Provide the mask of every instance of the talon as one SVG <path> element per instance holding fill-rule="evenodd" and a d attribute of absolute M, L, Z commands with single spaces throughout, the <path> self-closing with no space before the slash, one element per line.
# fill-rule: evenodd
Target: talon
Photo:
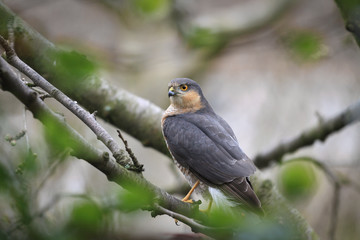
<path fill-rule="evenodd" d="M 187 203 L 191 203 L 191 204 L 195 202 L 191 199 L 184 199 L 186 198 L 182 199 L 182 201 Z"/>
<path fill-rule="evenodd" d="M 199 179 L 190 190 L 186 196 L 181 200 L 184 202 L 192 203 L 195 202 L 191 199 L 190 198 L 191 195 L 195 189 L 199 184 L 199 182 L 200 184 Z"/>

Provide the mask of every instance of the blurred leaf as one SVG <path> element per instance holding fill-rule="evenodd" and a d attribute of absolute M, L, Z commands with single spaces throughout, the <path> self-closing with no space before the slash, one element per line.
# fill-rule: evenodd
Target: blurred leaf
<path fill-rule="evenodd" d="M 360 1 L 358 0 L 335 0 L 335 1 L 342 10 L 342 12 L 345 16 L 344 15 L 345 19 L 350 16 L 347 15 L 350 15 L 352 11 L 357 10 L 360 4 Z"/>
<path fill-rule="evenodd" d="M 316 34 L 312 32 L 308 31 L 295 31 L 288 33 L 284 39 L 285 43 L 293 54 L 296 57 L 303 61 L 316 60 L 327 55 L 328 51 L 327 47 L 322 43 L 322 39 Z"/>
<path fill-rule="evenodd" d="M 29 224 L 33 219 L 30 212 L 30 205 L 29 207 L 30 201 L 29 196 L 27 193 L 27 191 L 26 186 L 22 186 L 22 189 L 13 187 L 12 196 L 15 204 L 16 210 L 19 215 L 19 218 L 23 224 Z"/>
<path fill-rule="evenodd" d="M 78 232 L 84 231 L 91 234 L 92 233 L 97 232 L 100 228 L 102 224 L 103 217 L 103 213 L 99 206 L 96 204 L 90 201 L 86 201 L 76 205 L 73 209 L 71 214 L 70 225 L 72 228 L 76 228 Z"/>
<path fill-rule="evenodd" d="M 74 51 L 59 51 L 52 56 L 55 60 L 54 64 L 55 68 L 55 74 L 62 77 L 62 81 L 58 83 L 63 87 L 67 89 L 80 87 L 86 80 L 88 76 L 93 75 L 97 68 L 97 65 L 93 62 L 89 60 L 86 56 Z"/>
<path fill-rule="evenodd" d="M 134 0 L 132 2 L 137 10 L 142 13 L 149 15 L 152 15 L 162 13 L 169 10 L 169 0 Z"/>
<path fill-rule="evenodd" d="M 30 150 L 25 153 L 23 159 L 23 161 L 21 162 L 16 170 L 17 175 L 18 174 L 21 174 L 25 172 L 28 173 L 35 173 L 39 168 L 37 161 L 37 154 L 32 152 L 31 148 Z"/>
<path fill-rule="evenodd" d="M 190 46 L 196 48 L 214 48 L 218 47 L 221 43 L 221 39 L 220 38 L 217 34 L 213 33 L 211 29 L 203 28 L 196 28 L 188 34 L 187 38 Z"/>
<path fill-rule="evenodd" d="M 0 161 L 0 191 L 7 189 L 11 183 L 11 178 L 8 172 L 8 171 L 5 166 L 4 167 Z"/>
<path fill-rule="evenodd" d="M 44 117 L 44 118 L 43 122 L 46 127 L 44 134 L 47 141 L 49 147 L 50 147 L 54 154 L 58 154 L 69 148 L 73 142 L 61 127 L 61 126 L 51 118 Z"/>
<path fill-rule="evenodd" d="M 308 197 L 316 190 L 317 184 L 317 178 L 312 164 L 308 162 L 303 162 L 299 161 L 287 163 L 281 166 L 281 169 L 277 179 L 280 191 L 282 192 L 284 196 L 291 200 L 295 200 Z"/>
<path fill-rule="evenodd" d="M 236 239 L 259 240 L 257 239 L 266 240 L 279 240 L 298 239 L 294 237 L 294 233 L 291 227 L 286 225 L 286 223 L 280 224 L 275 221 L 265 220 L 267 219 L 261 221 L 255 222 L 245 222 L 238 230 L 236 235 L 234 239 Z"/>
<path fill-rule="evenodd" d="M 265 240 L 283 240 L 292 239 L 293 232 L 291 227 L 286 225 L 287 223 L 280 224 L 276 221 L 272 219 L 265 217 L 261 218 L 252 212 L 248 212 L 244 210 L 240 208 L 215 208 L 211 210 L 209 217 L 210 225 L 225 230 L 224 232 L 219 232 L 220 239 L 239 239 L 256 240 L 260 239 Z M 235 232 L 231 238 L 226 231 L 226 229 L 235 229 Z"/>
<path fill-rule="evenodd" d="M 218 227 L 225 227 L 227 228 L 242 224 L 245 220 L 245 218 L 240 216 L 245 216 L 238 212 L 234 209 L 220 208 L 213 207 L 210 214 L 209 215 L 209 222 L 211 226 Z"/>
<path fill-rule="evenodd" d="M 131 186 L 126 190 L 128 191 L 123 191 L 119 192 L 118 199 L 118 209 L 122 211 L 132 211 L 147 207 L 152 204 L 153 204 L 154 199 L 154 195 L 146 189 L 140 188 L 135 186 Z"/>

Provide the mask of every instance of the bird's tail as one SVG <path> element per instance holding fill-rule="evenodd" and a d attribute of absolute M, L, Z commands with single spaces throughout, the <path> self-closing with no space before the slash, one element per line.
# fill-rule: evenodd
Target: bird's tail
<path fill-rule="evenodd" d="M 232 182 L 226 183 L 220 186 L 220 189 L 228 195 L 230 200 L 233 202 L 237 203 L 241 207 L 251 211 L 255 213 L 260 216 L 264 216 L 266 214 L 265 213 L 261 206 L 261 203 L 254 191 L 252 186 L 248 178 L 244 177 L 239 178 L 235 179 Z"/>

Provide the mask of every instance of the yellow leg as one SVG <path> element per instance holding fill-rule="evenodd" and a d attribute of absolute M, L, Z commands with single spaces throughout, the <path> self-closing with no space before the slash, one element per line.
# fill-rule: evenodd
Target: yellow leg
<path fill-rule="evenodd" d="M 200 184 L 199 179 L 193 186 L 187 194 L 182 200 L 184 202 L 193 203 L 193 200 L 191 199 L 189 199 L 191 195 L 196 188 L 199 184 L 199 182 Z"/>
<path fill-rule="evenodd" d="M 191 199 L 189 199 L 191 195 L 199 184 L 199 182 L 200 184 L 199 179 L 193 186 L 187 194 L 182 200 L 183 202 L 192 203 L 193 203 L 193 200 Z M 178 225 L 178 221 L 177 219 L 173 219 L 175 220 L 175 224 Z"/>

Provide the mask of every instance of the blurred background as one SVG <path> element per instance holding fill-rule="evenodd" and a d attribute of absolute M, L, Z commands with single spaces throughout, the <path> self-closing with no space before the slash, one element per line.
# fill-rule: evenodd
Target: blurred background
<path fill-rule="evenodd" d="M 251 157 L 277 144 L 318 123 L 321 118 L 331 117 L 359 99 L 360 85 L 360 51 L 353 38 L 345 29 L 342 17 L 334 1 L 322 0 L 228 0 L 224 1 L 208 0 L 188 1 L 148 0 L 121 1 L 111 0 L 4 0 L 3 2 L 30 25 L 53 43 L 84 53 L 99 64 L 101 75 L 115 87 L 124 89 L 157 104 L 164 109 L 168 107 L 167 85 L 170 80 L 177 77 L 190 77 L 200 84 L 206 97 L 217 113 L 225 119 L 232 127 L 243 150 Z M 65 153 L 55 154 L 47 148 L 42 126 L 11 94 L 2 91 L 0 95 L 0 147 L 2 164 L 15 170 L 29 144 L 44 171 L 33 178 L 27 187 L 37 189 L 34 208 L 42 209 L 54 201 L 54 196 L 65 195 L 43 214 L 47 221 L 65 222 L 71 215 L 70 207 L 81 213 L 81 208 L 73 207 L 75 202 L 86 195 L 100 202 L 109 202 L 122 192 L 119 186 L 108 182 L 104 175 L 85 162 L 69 157 Z M 275 181 L 294 207 L 298 209 L 323 240 L 328 238 L 333 187 L 323 171 L 311 164 L 298 163 L 281 166 L 273 165 L 262 173 Z M 355 124 L 329 137 L 325 143 L 318 142 L 291 155 L 284 159 L 308 156 L 324 163 L 337 174 L 354 183 L 359 183 L 360 125 Z M 128 214 L 114 211 L 107 223 L 110 230 L 131 238 L 146 236 L 167 236 L 176 233 L 190 232 L 189 228 L 183 224 L 177 227 L 169 216 L 150 217 L 149 212 L 137 211 Z M 126 135 L 130 146 L 145 168 L 144 176 L 154 184 L 166 190 L 173 189 L 185 181 L 167 157 L 152 149 L 145 148 L 135 139 Z M 360 216 L 360 187 L 342 187 L 336 235 L 337 239 L 358 239 Z M 87 140 L 100 148 L 105 149 L 84 125 L 53 100 L 49 99 L 47 103 L 66 117 L 68 123 L 81 132 Z M 5 196 L 0 196 L 0 206 L 3 224 L 15 217 Z M 4 139 L 6 135 L 14 136 L 26 128 L 28 133 L 13 146 Z M 299 188 L 295 197 L 291 191 L 293 186 L 283 182 L 290 174 Z M 116 129 L 100 120 L 109 132 L 116 138 Z M 292 174 L 294 168 L 301 170 Z"/>

